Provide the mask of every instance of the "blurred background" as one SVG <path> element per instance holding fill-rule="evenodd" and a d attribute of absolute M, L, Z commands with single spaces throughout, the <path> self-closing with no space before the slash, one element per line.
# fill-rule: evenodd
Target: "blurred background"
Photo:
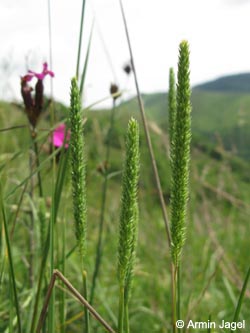
<path fill-rule="evenodd" d="M 177 0 L 173 1 L 155 0 L 153 4 L 149 1 L 137 0 L 126 0 L 124 4 L 127 17 L 141 90 L 146 93 L 160 91 L 166 91 L 168 87 L 168 70 L 170 66 L 176 68 L 179 42 L 183 39 L 189 40 L 191 51 L 191 81 L 193 85 L 225 75 L 249 71 L 250 48 L 249 39 L 249 26 L 250 0 L 212 0 L 208 1 L 192 0 Z M 50 60 L 48 18 L 48 2 L 41 0 L 10 0 L 0 0 L 0 38 L 1 42 L 0 61 L 0 74 L 4 79 L 0 80 L 0 99 L 15 100 L 20 100 L 19 85 L 20 76 L 25 74 L 28 68 L 40 71 L 42 62 L 46 60 L 55 72 L 56 76 L 53 82 L 54 98 L 68 104 L 69 98 L 69 86 L 70 78 L 75 74 L 79 28 L 82 1 L 51 0 L 52 51 L 52 58 Z M 84 97 L 87 104 L 93 103 L 107 96 L 110 83 L 114 82 L 119 84 L 121 88 L 127 90 L 127 96 L 134 95 L 134 84 L 132 78 L 126 76 L 122 68 L 129 61 L 129 57 L 118 0 L 90 0 L 86 1 L 82 59 L 84 59 L 92 24 L 94 21 L 94 29 L 91 48 L 90 60 L 87 73 Z M 110 106 L 112 101 L 107 101 L 101 106 Z"/>

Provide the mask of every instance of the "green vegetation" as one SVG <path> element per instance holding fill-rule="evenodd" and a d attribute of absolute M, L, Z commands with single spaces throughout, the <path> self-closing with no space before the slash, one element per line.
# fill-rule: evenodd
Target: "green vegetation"
<path fill-rule="evenodd" d="M 250 139 L 249 92 L 249 74 L 224 78 L 196 87 L 190 99 L 188 42 L 181 42 L 177 86 L 175 87 L 174 72 L 170 71 L 170 94 L 144 95 L 145 111 L 139 88 L 127 23 L 122 1 L 119 2 L 131 60 L 126 72 L 134 75 L 137 97 L 119 105 L 120 92 L 117 83 L 111 85 L 113 110 L 82 110 L 81 102 L 90 54 L 93 24 L 86 45 L 85 60 L 81 57 L 86 0 L 82 0 L 75 77 L 72 81 L 70 108 L 45 99 L 43 81 L 46 76 L 55 77 L 45 61 L 41 74 L 29 70 L 21 79 L 21 93 L 24 105 L 0 103 L 0 205 L 0 333 L 69 332 L 152 333 L 182 332 L 175 324 L 176 319 L 199 321 L 246 320 L 246 328 L 250 325 L 249 317 L 250 295 L 247 287 L 250 275 L 249 260 L 249 221 L 250 203 L 249 149 L 246 144 Z M 49 43 L 50 65 L 52 62 L 51 13 L 48 0 Z M 167 213 L 171 205 L 171 235 Z M 192 112 L 192 144 L 190 148 L 191 108 Z M 64 125 L 70 120 L 71 135 Z"/>
<path fill-rule="evenodd" d="M 189 318 L 207 320 L 209 313 L 213 320 L 232 320 L 248 266 L 249 242 L 250 183 L 248 162 L 240 156 L 239 150 L 233 150 L 229 143 L 230 138 L 224 131 L 224 126 L 231 134 L 237 114 L 237 105 L 241 105 L 248 109 L 248 95 L 226 95 L 221 93 L 199 92 L 195 90 L 192 96 L 193 116 L 192 120 L 193 128 L 191 175 L 191 197 L 189 202 L 187 240 L 184 248 L 182 268 L 182 298 L 181 311 L 184 319 Z M 144 133 L 140 132 L 141 170 L 139 190 L 140 223 L 137 256 L 135 264 L 133 296 L 130 301 L 130 320 L 131 332 L 169 332 L 171 328 L 171 315 L 170 272 L 167 264 L 170 259 L 161 213 L 145 141 Z M 28 158 L 29 152 L 29 129 L 25 127 L 1 132 L 1 146 L 0 165 L 5 214 L 8 225 L 22 325 L 28 327 L 33 311 L 33 297 L 35 290 L 30 288 L 27 264 L 29 257 L 28 241 L 29 237 L 28 221 L 30 212 L 34 209 L 35 217 L 35 262 L 34 273 L 36 282 L 38 278 L 40 262 L 39 214 L 36 214 L 36 196 L 31 201 L 27 189 L 22 199 L 25 183 L 20 186 L 24 179 L 29 176 Z M 121 176 L 125 130 L 131 115 L 138 119 L 138 107 L 133 99 L 117 107 L 111 143 L 107 203 L 101 271 L 98 279 L 96 295 L 93 304 L 111 326 L 117 327 L 116 317 L 118 306 L 119 285 L 115 281 L 116 272 L 119 212 L 121 192 Z M 105 138 L 109 129 L 111 111 L 86 111 L 85 136 L 87 163 L 88 235 L 88 255 L 86 259 L 86 269 L 91 279 L 94 268 L 94 260 L 98 235 L 98 224 L 101 199 L 101 194 L 97 189 L 102 188 L 103 176 L 100 167 L 105 160 L 106 146 Z M 146 111 L 149 117 L 149 125 L 165 198 L 168 203 L 170 192 L 170 176 L 169 151 L 167 127 L 167 94 L 144 96 Z M 73 285 L 82 286 L 82 277 L 79 273 L 79 259 L 77 250 L 67 258 L 67 254 L 75 247 L 75 239 L 72 215 L 70 176 L 67 172 L 55 229 L 55 267 L 61 269 L 63 252 L 61 237 L 64 224 L 66 222 L 64 272 Z M 10 319 L 17 328 L 17 320 L 13 306 L 15 301 L 10 285 L 6 253 L 5 237 L 1 236 L 0 281 L 1 302 L 0 307 L 0 331 L 4 333 Z M 50 127 L 45 114 L 38 127 L 38 140 L 41 158 L 41 172 L 46 205 L 45 209 L 46 225 L 50 214 L 50 181 L 51 163 L 48 157 L 46 148 L 48 144 L 47 133 L 43 130 Z M 60 332 L 60 325 L 65 325 L 65 331 L 79 331 L 82 324 L 82 308 L 66 294 L 65 298 L 66 322 L 59 322 L 58 303 L 63 291 L 57 289 L 55 295 L 56 326 Z M 13 126 L 26 125 L 26 117 L 19 107 L 6 103 L 0 103 L 0 129 Z M 250 302 L 248 289 L 238 318 L 246 319 Z M 63 106 L 55 103 L 55 111 L 59 117 L 67 117 L 69 111 Z M 103 328 L 97 323 L 91 320 L 95 332 L 102 332 Z M 244 139 L 240 148 L 248 151 Z M 222 119 L 224 114 L 225 121 L 213 119 L 216 115 Z M 39 302 L 39 310 L 43 301 L 42 295 Z M 46 269 L 47 280 L 51 273 Z M 209 112 L 207 105 L 214 106 Z M 226 111 L 230 117 L 225 118 Z M 11 237 L 13 226 L 15 231 Z M 80 286 L 79 291 L 84 293 Z"/>

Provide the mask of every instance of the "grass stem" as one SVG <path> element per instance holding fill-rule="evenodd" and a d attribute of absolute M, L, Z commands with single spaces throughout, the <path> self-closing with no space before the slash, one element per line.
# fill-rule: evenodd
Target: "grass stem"
<path fill-rule="evenodd" d="M 5 236 L 7 248 L 7 251 L 9 263 L 10 272 L 11 282 L 13 290 L 14 302 L 16 311 L 17 319 L 17 329 L 18 333 L 22 333 L 21 316 L 20 312 L 20 308 L 18 299 L 16 281 L 12 253 L 10 241 L 8 232 L 7 221 L 2 195 L 2 191 L 1 182 L 0 185 L 0 202 L 2 214 L 4 229 Z"/>
<path fill-rule="evenodd" d="M 84 269 L 82 273 L 83 279 L 83 293 L 84 297 L 87 301 L 88 298 L 87 289 L 87 273 Z M 85 325 L 85 331 L 84 331 L 85 333 L 89 333 L 90 329 L 89 320 L 89 313 L 87 307 L 84 308 Z"/>
<path fill-rule="evenodd" d="M 119 299 L 119 305 L 118 322 L 118 333 L 123 333 L 124 321 L 124 287 L 122 286 L 120 286 Z"/>
<path fill-rule="evenodd" d="M 134 58 L 130 39 L 129 34 L 127 22 L 122 2 L 122 0 L 120 0 L 120 5 L 126 34 L 129 50 L 134 77 L 137 94 L 138 102 L 141 114 L 144 130 L 149 151 L 155 180 L 158 194 L 162 211 L 169 247 L 171 246 L 171 237 L 169 223 L 167 214 L 166 205 L 164 200 L 163 193 L 160 180 L 157 166 L 152 145 L 151 139 L 145 112 L 143 102 L 140 91 L 137 76 L 136 69 L 134 63 Z"/>
<path fill-rule="evenodd" d="M 241 308 L 245 294 L 247 287 L 248 282 L 250 277 L 250 266 L 249 268 L 246 275 L 241 291 L 235 312 L 233 320 L 233 322 L 237 322 L 238 321 Z M 232 330 L 231 330 L 231 333 L 234 331 Z"/>
<path fill-rule="evenodd" d="M 81 51 L 82 40 L 83 26 L 84 21 L 85 5 L 86 1 L 84 0 L 82 2 L 82 9 L 81 13 L 80 28 L 79 36 L 78 47 L 77 59 L 76 72 L 76 77 L 78 80 L 79 76 L 79 69 L 80 65 Z"/>
<path fill-rule="evenodd" d="M 171 283 L 172 293 L 171 291 L 172 296 L 172 300 L 171 304 L 172 308 L 172 329 L 173 333 L 176 333 L 176 268 L 174 264 L 172 262 L 171 267 Z"/>

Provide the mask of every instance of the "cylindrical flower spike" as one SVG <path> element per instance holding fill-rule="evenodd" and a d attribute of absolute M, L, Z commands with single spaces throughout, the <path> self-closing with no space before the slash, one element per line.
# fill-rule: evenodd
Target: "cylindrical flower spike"
<path fill-rule="evenodd" d="M 70 149 L 71 158 L 72 180 L 73 208 L 74 217 L 75 225 L 75 233 L 80 253 L 81 259 L 82 261 L 84 259 L 86 252 L 86 236 L 87 224 L 86 217 L 87 213 L 86 202 L 86 181 L 85 177 L 86 171 L 84 150 L 83 126 L 81 112 L 81 107 L 79 91 L 77 84 L 77 81 L 74 77 L 71 82 L 71 97 L 70 120 L 71 126 Z"/>
<path fill-rule="evenodd" d="M 171 203 L 171 226 L 172 244 L 171 246 L 173 263 L 178 267 L 183 246 L 185 241 L 186 231 L 186 218 L 187 204 L 189 192 L 188 188 L 189 184 L 189 170 L 190 152 L 191 130 L 191 109 L 190 96 L 191 94 L 189 76 L 189 47 L 187 42 L 183 41 L 180 45 L 179 52 L 178 74 L 177 95 L 177 105 L 174 129 L 173 138 L 173 142 L 171 154 L 172 180 Z"/>
<path fill-rule="evenodd" d="M 133 118 L 129 121 L 126 142 L 126 158 L 123 171 L 122 188 L 122 196 L 119 233 L 118 260 L 118 276 L 120 287 L 120 300 L 118 326 L 118 332 L 123 333 L 124 311 L 127 311 L 129 297 L 131 286 L 136 249 L 137 237 L 138 215 L 138 200 L 137 196 L 139 173 L 139 129 L 137 121 Z M 128 322 L 124 324 L 128 328 Z M 128 317 L 124 319 L 128 321 Z"/>

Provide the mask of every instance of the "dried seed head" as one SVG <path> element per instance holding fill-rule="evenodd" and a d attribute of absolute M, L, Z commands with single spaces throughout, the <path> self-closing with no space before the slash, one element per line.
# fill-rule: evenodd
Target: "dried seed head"
<path fill-rule="evenodd" d="M 128 75 L 130 75 L 130 74 L 132 71 L 132 67 L 131 62 L 127 62 L 129 63 L 126 63 L 123 67 L 124 72 Z"/>
<path fill-rule="evenodd" d="M 119 93 L 119 89 L 118 85 L 112 83 L 110 87 L 110 94 L 112 95 L 113 99 L 114 100 L 115 100 L 121 96 L 121 93 Z"/>

